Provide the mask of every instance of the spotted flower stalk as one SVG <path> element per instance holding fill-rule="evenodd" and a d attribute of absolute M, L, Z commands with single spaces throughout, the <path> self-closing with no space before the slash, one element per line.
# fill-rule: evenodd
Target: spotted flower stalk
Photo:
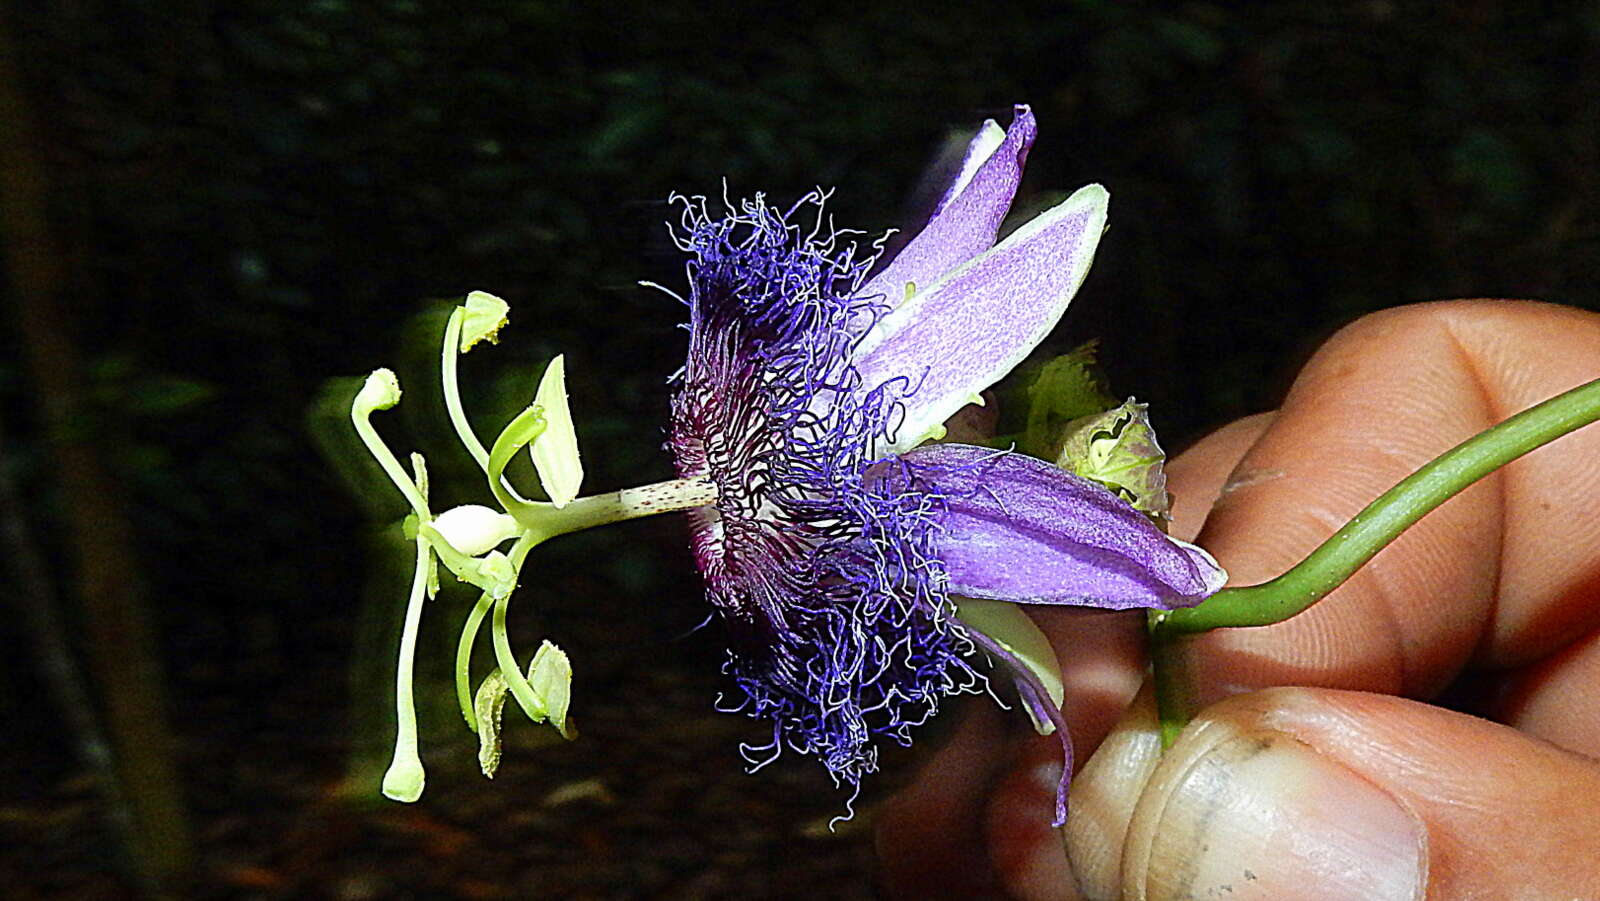
<path fill-rule="evenodd" d="M 1060 716 L 1061 686 L 1053 657 L 1027 615 L 1002 602 L 1163 609 L 1195 605 L 1222 586 L 1226 575 L 1203 550 L 1165 536 L 1151 520 L 1111 490 L 1043 460 L 982 447 L 923 443 L 943 437 L 943 423 L 1026 357 L 1054 327 L 1087 273 L 1106 221 L 1108 195 L 1098 184 L 1084 188 L 995 244 L 1036 132 L 1032 112 L 1020 106 L 1008 131 L 989 121 L 978 134 L 927 224 L 893 258 L 881 259 L 827 224 L 820 190 L 782 210 L 758 196 L 714 215 L 703 198 L 685 199 L 675 239 L 687 255 L 689 358 L 678 379 L 669 442 L 681 477 L 713 482 L 718 500 L 690 513 L 696 556 L 711 604 L 728 626 L 731 647 L 724 668 L 739 691 L 725 706 L 769 722 L 771 739 L 744 752 L 756 767 L 786 748 L 819 757 L 835 780 L 855 790 L 876 765 L 879 737 L 904 744 L 947 696 L 984 689 L 983 653 L 1007 665 L 1036 724 L 1061 736 L 1066 757 L 1056 812 L 1062 819 L 1072 751 Z"/>

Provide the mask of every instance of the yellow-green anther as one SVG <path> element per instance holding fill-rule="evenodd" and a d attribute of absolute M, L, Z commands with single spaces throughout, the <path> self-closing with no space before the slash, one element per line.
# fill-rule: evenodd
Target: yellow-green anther
<path fill-rule="evenodd" d="M 466 296 L 460 339 L 460 352 L 465 353 L 482 340 L 487 340 L 491 343 L 497 343 L 499 330 L 508 323 L 509 306 L 503 299 L 483 291 L 472 291 Z"/>
<path fill-rule="evenodd" d="M 411 457 L 412 469 L 415 483 L 425 506 L 429 499 L 429 478 L 424 456 L 417 452 L 412 452 Z M 426 596 L 430 600 L 437 596 L 440 586 L 438 571 L 438 559 L 432 554 L 428 554 Z M 404 530 L 408 540 L 415 540 L 420 522 L 414 514 L 405 518 Z"/>
<path fill-rule="evenodd" d="M 1064 687 L 1058 659 L 1047 638 L 1030 617 L 1013 602 L 956 597 L 957 619 L 994 640 L 1038 678 L 1053 704 L 1059 709 L 1064 700 Z M 1022 707 L 1027 711 L 1040 735 L 1050 735 L 1056 730 L 1051 720 L 1042 718 L 1025 702 Z"/>
<path fill-rule="evenodd" d="M 533 461 L 545 491 L 556 508 L 563 508 L 577 496 L 584 476 L 564 381 L 564 356 L 558 355 L 549 364 L 543 376 L 535 397 L 535 404 L 542 409 L 546 424 L 545 431 L 529 445 Z"/>
<path fill-rule="evenodd" d="M 501 723 L 508 685 L 500 670 L 496 667 L 482 682 L 475 695 L 473 706 L 480 744 L 479 755 L 480 768 L 487 778 L 494 778 L 502 755 Z"/>
<path fill-rule="evenodd" d="M 567 721 L 572 673 L 568 658 L 559 647 L 546 639 L 530 662 L 524 686 L 534 701 L 521 705 L 533 722 L 547 721 L 569 740 L 576 738 L 575 732 Z M 499 667 L 489 673 L 476 691 L 472 704 L 474 724 L 480 740 L 479 757 L 480 767 L 487 778 L 494 778 L 502 756 L 502 721 L 506 694 L 514 689 Z"/>

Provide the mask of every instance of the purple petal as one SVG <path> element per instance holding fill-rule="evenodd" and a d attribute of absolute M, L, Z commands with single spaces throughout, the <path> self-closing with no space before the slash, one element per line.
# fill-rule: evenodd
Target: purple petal
<path fill-rule="evenodd" d="M 920 444 L 933 429 L 1022 361 L 1054 327 L 1088 272 L 1097 245 L 1105 227 L 1108 196 L 1103 186 L 1089 185 L 1020 228 L 1007 239 L 886 315 L 859 346 L 855 363 L 865 386 L 875 387 L 899 378 L 911 394 L 905 401 L 904 419 L 893 440 L 880 452 L 900 452 Z"/>
<path fill-rule="evenodd" d="M 898 305 L 906 296 L 906 284 L 913 284 L 918 291 L 928 288 L 946 273 L 990 248 L 1008 211 L 1021 178 L 1025 159 L 1038 130 L 1029 107 L 1018 105 L 1012 125 L 996 147 L 991 134 L 999 128 L 990 120 L 972 141 L 961 171 L 942 199 L 926 226 L 877 274 L 864 285 L 863 294 L 883 294 L 891 305 Z"/>
<path fill-rule="evenodd" d="M 1053 724 L 1063 748 L 1063 766 L 1057 789 L 1054 826 L 1059 827 L 1065 824 L 1067 812 L 1067 802 L 1074 763 L 1074 751 L 1069 730 L 1059 707 L 1049 699 L 1047 690 L 1036 674 L 1018 659 L 1002 644 L 976 629 L 968 628 L 968 636 L 992 658 L 1006 666 L 1015 679 L 1021 703 L 1027 707 L 1031 717 L 1036 722 L 1047 721 Z"/>
<path fill-rule="evenodd" d="M 947 504 L 936 549 L 947 570 L 950 594 L 1027 603 L 1073 604 L 1110 609 L 1148 608 L 1167 609 L 1195 605 L 1225 584 L 1226 574 L 1205 551 L 1167 536 L 1130 505 L 1105 488 L 1035 458 L 978 447 L 945 444 L 918 449 L 903 458 L 913 478 L 933 486 Z"/>

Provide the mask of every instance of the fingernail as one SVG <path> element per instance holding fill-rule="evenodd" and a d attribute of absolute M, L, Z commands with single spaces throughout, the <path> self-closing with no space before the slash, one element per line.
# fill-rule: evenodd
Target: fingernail
<path fill-rule="evenodd" d="M 1156 827 L 1148 859 L 1145 897 L 1152 899 L 1213 897 L 1385 901 L 1422 897 L 1425 837 L 1421 823 L 1377 786 L 1281 732 L 1261 732 L 1224 739 L 1195 759 L 1175 781 Z"/>

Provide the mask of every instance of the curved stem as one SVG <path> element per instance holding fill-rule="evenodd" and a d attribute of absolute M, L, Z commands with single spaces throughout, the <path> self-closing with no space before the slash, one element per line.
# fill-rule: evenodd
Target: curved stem
<path fill-rule="evenodd" d="M 536 722 L 543 719 L 546 714 L 543 703 L 525 677 L 511 649 L 506 624 L 506 616 L 509 604 L 510 591 L 495 600 L 491 630 L 492 643 L 497 663 L 511 693 L 528 717 Z M 514 546 L 509 556 L 515 570 L 519 572 L 528 553 L 539 541 L 525 534 Z"/>
<path fill-rule="evenodd" d="M 449 417 L 460 441 L 481 468 L 487 473 L 488 469 L 489 452 L 479 440 L 466 417 L 460 395 L 457 376 L 460 336 L 465 309 L 458 306 L 452 312 L 445 331 L 441 364 L 443 394 Z"/>
<path fill-rule="evenodd" d="M 1270 625 L 1296 616 L 1336 588 L 1400 534 L 1432 510 L 1490 472 L 1555 439 L 1600 419 L 1600 380 L 1595 380 L 1548 400 L 1487 429 L 1434 459 L 1376 499 L 1293 569 L 1261 585 L 1224 589 L 1194 608 L 1150 612 L 1150 629 L 1152 670 L 1163 749 L 1171 745 L 1193 714 L 1190 687 L 1180 667 L 1173 647 L 1187 635 L 1225 627 L 1249 627 Z"/>
<path fill-rule="evenodd" d="M 493 606 L 494 598 L 489 592 L 482 592 L 465 621 L 458 642 L 455 670 L 455 684 L 458 703 L 469 728 L 475 732 L 478 727 L 470 678 L 470 666 L 472 650 L 483 621 Z"/>
<path fill-rule="evenodd" d="M 412 480 L 389 449 L 370 422 L 370 410 L 355 408 L 352 412 L 352 422 L 360 438 L 422 521 L 431 519 L 427 503 Z"/>
<path fill-rule="evenodd" d="M 1277 578 L 1259 585 L 1224 589 L 1197 607 L 1164 612 L 1156 616 L 1153 631 L 1164 634 L 1193 633 L 1223 627 L 1263 626 L 1280 622 L 1300 613 L 1333 590 L 1405 530 L 1429 512 L 1488 473 L 1553 440 L 1600 419 L 1600 379 L 1557 396 L 1512 417 L 1449 450 L 1376 499 L 1299 564 Z"/>

